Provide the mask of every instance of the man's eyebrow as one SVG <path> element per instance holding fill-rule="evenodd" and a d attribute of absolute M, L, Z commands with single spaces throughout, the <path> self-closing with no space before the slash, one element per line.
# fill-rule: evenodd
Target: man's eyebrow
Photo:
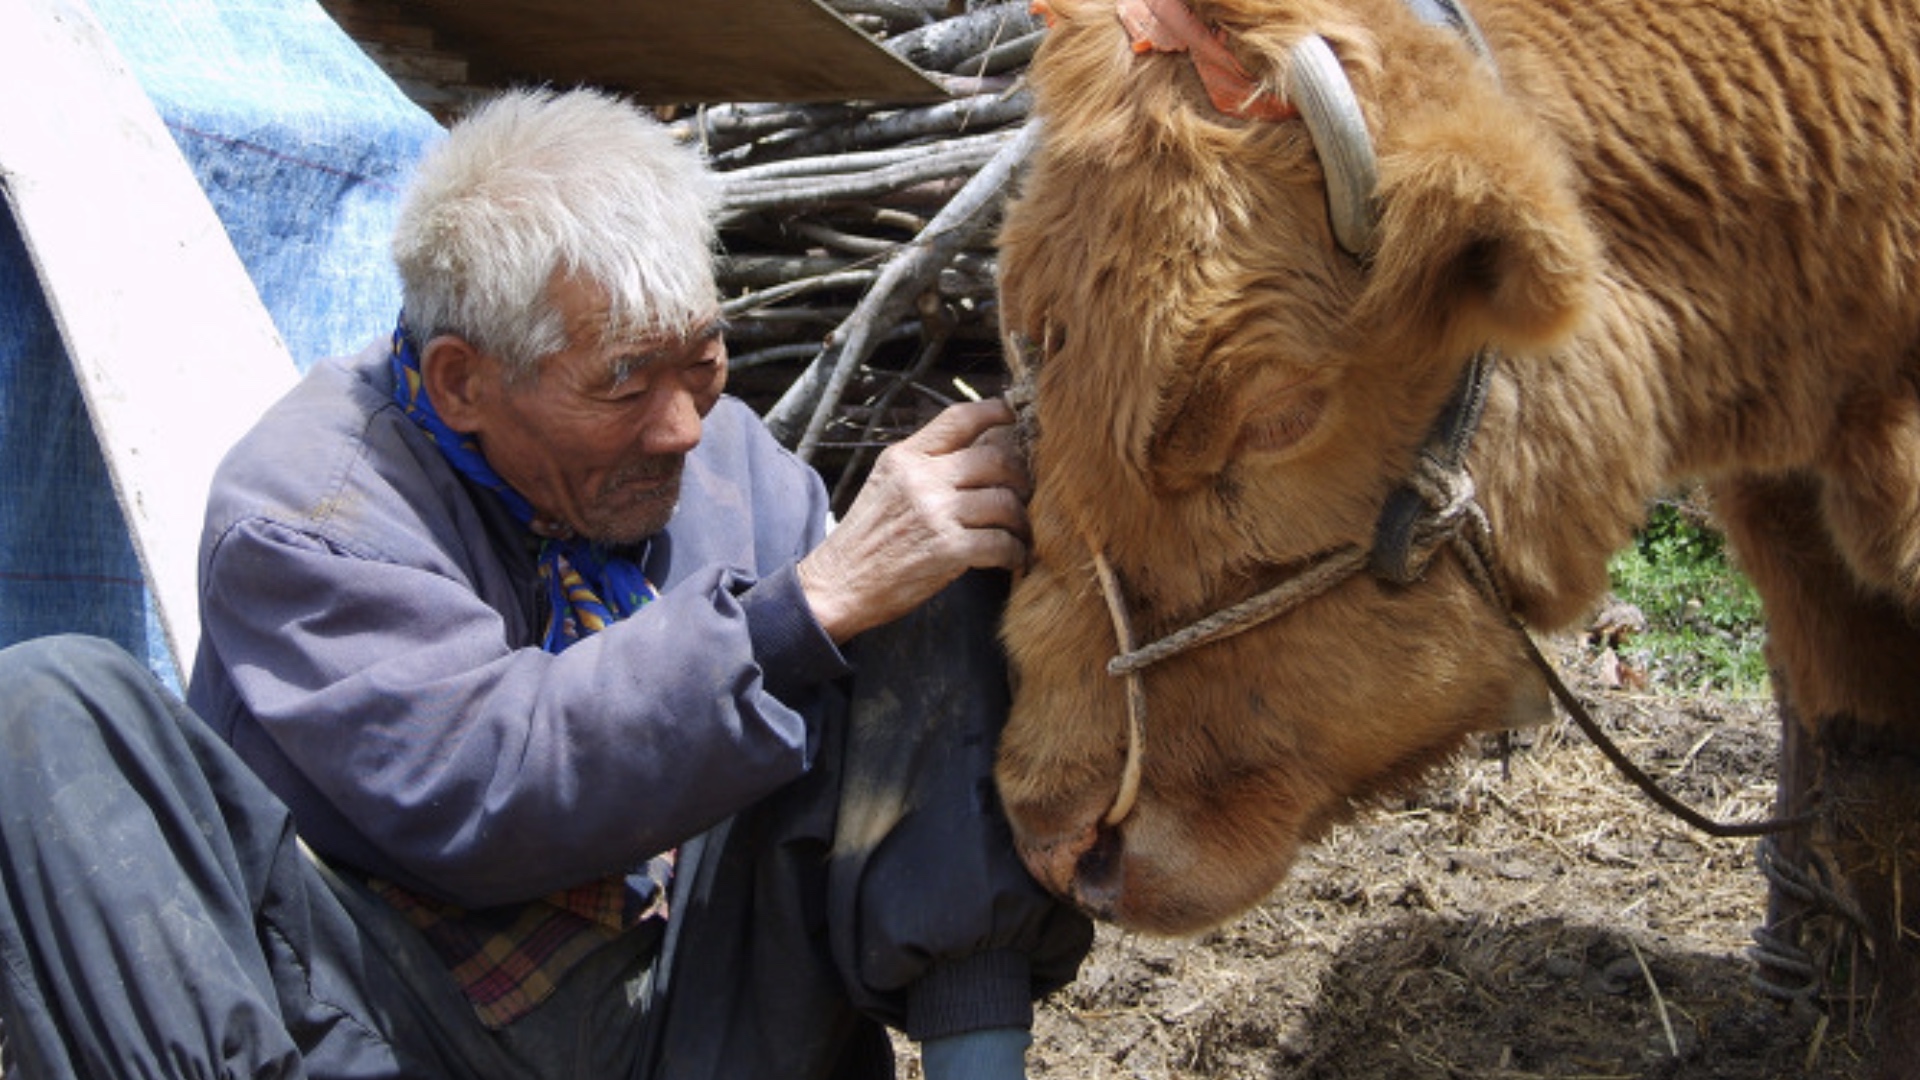
<path fill-rule="evenodd" d="M 688 345 L 709 343 L 722 337 L 731 326 L 724 317 L 716 315 L 687 334 L 667 338 L 656 334 L 647 336 L 629 347 L 622 346 L 616 352 L 611 372 L 611 384 L 616 388 L 635 372 L 669 357 Z"/>

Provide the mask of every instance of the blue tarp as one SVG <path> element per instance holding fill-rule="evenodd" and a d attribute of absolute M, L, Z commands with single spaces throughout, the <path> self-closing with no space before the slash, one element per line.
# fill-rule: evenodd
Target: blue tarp
<path fill-rule="evenodd" d="M 385 246 L 400 188 L 423 148 L 442 133 L 438 123 L 409 100 L 313 0 L 91 0 L 92 9 L 153 102 L 203 187 L 299 369 L 324 356 L 348 352 L 389 329 L 400 300 Z M 16 222 L 0 209 L 0 646 L 54 632 L 88 632 L 119 642 L 177 689 L 184 675 L 173 664 L 73 374 Z M 217 404 L 220 388 L 208 386 L 202 400 Z"/>

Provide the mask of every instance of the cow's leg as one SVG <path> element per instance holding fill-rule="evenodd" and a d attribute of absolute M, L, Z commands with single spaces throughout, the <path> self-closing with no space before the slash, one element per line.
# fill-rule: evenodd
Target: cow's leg
<path fill-rule="evenodd" d="M 1907 385 L 1904 393 L 1859 393 L 1846 403 L 1823 465 L 1822 510 L 1838 548 L 1859 578 L 1888 593 L 1910 610 L 1920 610 L 1920 395 Z"/>
<path fill-rule="evenodd" d="M 1823 484 L 1813 477 L 1753 479 L 1720 486 L 1715 495 L 1730 538 L 1768 608 L 1770 656 L 1778 679 L 1784 722 L 1779 807 L 1788 813 L 1815 812 L 1812 827 L 1774 840 L 1784 868 L 1801 879 L 1797 885 L 1775 879 L 1769 903 L 1769 930 L 1820 956 L 1836 1018 L 1871 1016 L 1881 1061 L 1890 1077 L 1920 1057 L 1920 631 L 1901 602 L 1860 586 L 1837 549 L 1821 514 Z"/>
<path fill-rule="evenodd" d="M 1817 731 L 1830 718 L 1850 717 L 1866 727 L 1885 729 L 1881 742 L 1920 752 L 1920 611 L 1898 602 L 1891 593 L 1861 584 L 1834 545 L 1823 510 L 1828 485 L 1811 474 L 1750 478 L 1713 485 L 1714 504 L 1740 565 L 1756 586 L 1767 609 L 1769 661 L 1782 673 L 1803 720 Z"/>
<path fill-rule="evenodd" d="M 1812 843 L 1829 851 L 1865 924 L 1865 939 L 1873 950 L 1862 966 L 1872 977 L 1861 981 L 1856 992 L 1869 992 L 1882 1077 L 1909 1076 L 1920 1049 L 1920 763 L 1909 744 L 1884 742 L 1885 731 L 1850 722 L 1845 718 L 1830 718 L 1817 730 L 1822 808 Z"/>
<path fill-rule="evenodd" d="M 1758 847 L 1758 861 L 1769 888 L 1764 925 L 1755 932 L 1755 986 L 1788 1007 L 1797 1020 L 1811 1022 L 1823 997 L 1836 959 L 1854 946 L 1863 927 L 1847 915 L 1852 909 L 1833 892 L 1835 876 L 1830 865 L 1817 859 L 1811 829 L 1794 829 L 1763 838 Z M 1783 675 L 1775 674 L 1776 701 L 1779 709 L 1781 738 L 1775 815 L 1786 820 L 1814 815 L 1820 756 L 1812 747 L 1812 739 L 1784 692 Z"/>

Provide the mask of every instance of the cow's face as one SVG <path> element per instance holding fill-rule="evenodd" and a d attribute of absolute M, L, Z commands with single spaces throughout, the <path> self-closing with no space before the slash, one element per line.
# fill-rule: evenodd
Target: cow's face
<path fill-rule="evenodd" d="M 1577 319 L 1596 258 L 1568 179 L 1525 122 L 1499 112 L 1491 81 L 1385 1 L 1336 24 L 1329 4 L 1207 5 L 1201 14 L 1233 29 L 1248 70 L 1270 75 L 1305 29 L 1329 37 L 1352 73 L 1380 150 L 1379 246 L 1358 259 L 1335 245 L 1317 153 L 1302 123 L 1236 120 L 1215 112 L 1182 57 L 1136 57 L 1120 32 L 1111 0 L 1056 0 L 1056 25 L 1031 71 L 1046 137 L 1002 232 L 1003 315 L 1016 360 L 1034 374 L 1034 564 L 1014 590 L 1004 630 L 1017 686 L 999 765 L 1000 789 L 1028 865 L 1045 884 L 1097 914 L 1139 929 L 1182 934 L 1217 923 L 1260 899 L 1281 879 L 1303 841 L 1452 750 L 1469 731 L 1496 726 L 1539 701 L 1504 615 L 1479 596 L 1453 560 L 1437 560 L 1422 583 L 1396 588 L 1360 575 L 1274 622 L 1146 669 L 1139 799 L 1118 823 L 1105 823 L 1130 746 L 1125 682 L 1104 670 L 1120 646 L 1093 564 L 1096 551 L 1112 565 L 1137 642 L 1152 640 L 1279 581 L 1319 553 L 1370 541 L 1385 493 L 1409 473 L 1418 447 L 1473 350 L 1489 342 L 1520 352 L 1560 338 Z M 1378 20 L 1423 46 L 1421 86 L 1399 85 Z M 1382 101 L 1424 95 L 1420 123 L 1391 124 Z"/>

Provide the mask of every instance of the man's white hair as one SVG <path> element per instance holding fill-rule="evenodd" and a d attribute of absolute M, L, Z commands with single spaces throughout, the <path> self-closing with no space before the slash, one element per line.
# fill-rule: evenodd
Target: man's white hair
<path fill-rule="evenodd" d="M 537 358 L 567 346 L 565 328 L 547 293 L 556 273 L 596 283 L 608 292 L 613 331 L 680 333 L 713 316 L 717 297 L 712 265 L 721 186 L 698 149 L 678 142 L 661 123 L 634 107 L 599 91 L 516 90 L 494 98 L 454 125 L 420 163 L 402 205 L 391 249 L 402 281 L 407 320 L 422 342 L 433 333 L 452 333 L 505 360 L 516 376 L 531 375 Z"/>

